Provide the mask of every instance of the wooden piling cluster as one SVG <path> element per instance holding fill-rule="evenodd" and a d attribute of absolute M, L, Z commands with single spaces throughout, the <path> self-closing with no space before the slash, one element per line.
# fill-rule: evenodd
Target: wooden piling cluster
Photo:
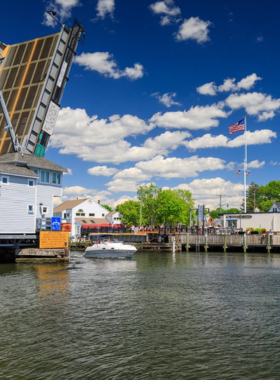
<path fill-rule="evenodd" d="M 182 246 L 184 251 L 197 250 L 203 250 L 206 252 L 210 249 L 221 249 L 225 252 L 230 249 L 242 249 L 244 253 L 258 249 L 270 253 L 272 249 L 275 252 L 280 252 L 280 235 L 273 235 L 267 234 L 266 236 L 258 235 L 245 235 L 247 234 L 235 235 L 226 234 L 218 235 L 201 235 L 181 234 L 180 238 Z"/>

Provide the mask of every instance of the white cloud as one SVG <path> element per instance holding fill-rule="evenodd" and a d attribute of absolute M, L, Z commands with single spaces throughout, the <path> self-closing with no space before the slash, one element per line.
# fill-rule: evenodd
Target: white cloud
<path fill-rule="evenodd" d="M 113 17 L 113 13 L 115 8 L 115 0 L 98 0 L 97 6 L 96 8 L 97 12 L 97 16 L 103 18 L 108 14 L 109 16 Z"/>
<path fill-rule="evenodd" d="M 202 43 L 207 41 L 210 40 L 209 35 L 208 37 L 209 31 L 209 27 L 212 25 L 210 21 L 204 21 L 200 19 L 198 18 L 200 17 L 192 17 L 188 19 L 185 19 L 183 23 L 180 25 L 179 30 L 175 38 L 179 41 L 187 40 L 188 39 L 192 39 L 198 42 L 198 43 Z"/>
<path fill-rule="evenodd" d="M 59 149 L 60 154 L 74 154 L 86 161 L 93 161 L 99 163 L 112 163 L 117 164 L 128 161 L 137 161 L 145 159 L 150 159 L 158 154 L 167 155 L 170 150 L 174 150 L 185 141 L 184 139 L 192 136 L 187 132 L 175 131 L 173 132 L 167 131 L 153 138 L 149 138 L 144 142 L 142 146 L 132 146 L 130 142 L 124 140 L 126 137 L 139 135 L 147 133 L 153 129 L 154 125 L 131 115 L 125 115 L 121 117 L 118 115 L 114 115 L 108 119 L 98 119 L 97 116 L 89 117 L 84 110 L 80 109 L 73 110 L 69 107 L 61 110 L 57 121 L 56 132 L 51 138 L 50 142 L 50 146 Z M 97 168 L 92 171 L 97 173 Z M 103 170 L 103 166 L 98 172 Z"/>
<path fill-rule="evenodd" d="M 217 90 L 217 86 L 213 83 L 215 82 L 209 82 L 211 83 L 207 83 L 199 87 L 197 87 L 197 92 L 203 95 L 209 95 L 213 96 L 216 95 Z"/>
<path fill-rule="evenodd" d="M 153 13 L 161 15 L 161 17 L 160 24 L 163 26 L 168 25 L 175 21 L 176 20 L 176 16 L 180 15 L 181 12 L 179 7 L 175 6 L 174 1 L 172 0 L 164 0 L 162 1 L 158 1 L 152 4 L 151 4 L 149 8 L 153 11 Z"/>
<path fill-rule="evenodd" d="M 175 93 L 166 93 L 162 95 L 161 96 L 158 92 L 151 95 L 152 96 L 158 99 L 160 103 L 164 104 L 165 106 L 169 108 L 170 107 L 173 105 L 181 105 L 181 103 L 174 101 L 173 98 L 175 98 L 177 94 Z"/>
<path fill-rule="evenodd" d="M 126 181 L 128 180 L 132 180 L 137 182 L 149 180 L 151 177 L 151 176 L 144 173 L 138 168 L 134 167 L 131 168 L 122 170 L 118 172 L 114 177 L 115 181 L 117 179 L 121 179 Z"/>
<path fill-rule="evenodd" d="M 243 89 L 248 90 L 252 88 L 255 85 L 256 81 L 263 79 L 259 77 L 254 73 L 242 79 L 236 84 L 236 79 L 234 78 L 229 78 L 225 79 L 222 85 L 218 86 L 214 82 L 210 82 L 203 85 L 199 87 L 197 87 L 197 92 L 204 95 L 209 95 L 213 96 L 217 94 L 217 92 L 221 92 L 238 91 Z"/>
<path fill-rule="evenodd" d="M 114 168 L 109 168 L 106 166 L 96 166 L 89 169 L 87 170 L 88 174 L 95 176 L 111 176 L 117 173 L 118 171 L 118 169 Z"/>
<path fill-rule="evenodd" d="M 265 111 L 261 113 L 258 117 L 259 121 L 265 121 L 269 119 L 271 119 L 275 116 L 275 112 L 273 111 L 271 111 L 267 112 Z"/>
<path fill-rule="evenodd" d="M 225 147 L 230 148 L 234 148 L 239 147 L 245 145 L 245 137 L 243 133 L 242 134 L 233 139 L 224 135 L 214 136 L 210 134 L 206 134 L 201 137 L 196 138 L 188 141 L 184 141 L 183 144 L 185 146 L 190 150 L 194 151 L 198 149 L 211 148 Z M 277 133 L 267 129 L 262 130 L 258 130 L 253 132 L 247 131 L 247 145 L 259 145 L 263 144 L 272 143 L 272 139 L 277 137 Z"/>
<path fill-rule="evenodd" d="M 174 1 L 170 0 L 165 0 L 163 1 L 159 1 L 155 3 L 150 5 L 150 9 L 156 14 L 163 14 L 171 16 L 176 16 L 180 14 L 181 13 L 180 8 L 174 5 Z"/>
<path fill-rule="evenodd" d="M 118 206 L 116 205 L 122 204 L 127 201 L 131 201 L 130 200 L 134 201 L 138 201 L 138 199 L 135 195 L 135 197 L 131 197 L 127 195 L 125 195 L 121 196 L 117 201 L 114 201 L 113 206 L 115 208 Z"/>
<path fill-rule="evenodd" d="M 108 188 L 109 191 L 116 192 L 136 192 L 138 187 L 137 182 L 138 181 L 130 180 L 116 179 L 112 181 L 111 181 L 106 184 L 106 186 L 110 186 Z"/>
<path fill-rule="evenodd" d="M 66 169 L 68 170 L 68 172 L 64 174 L 67 175 L 73 175 L 73 173 L 72 169 L 68 169 L 70 168 Z"/>
<path fill-rule="evenodd" d="M 74 62 L 81 66 L 85 66 L 85 69 L 88 70 L 96 71 L 105 76 L 111 78 L 118 79 L 124 77 L 126 77 L 132 80 L 135 80 L 143 77 L 144 73 L 144 67 L 139 63 L 135 63 L 133 67 L 128 67 L 123 70 L 119 69 L 117 64 L 110 53 L 106 52 L 96 52 L 94 53 L 83 53 L 79 56 L 75 57 Z"/>
<path fill-rule="evenodd" d="M 237 83 L 237 88 L 242 89 L 248 90 L 252 88 L 254 86 L 255 82 L 262 79 L 262 78 L 259 77 L 254 73 L 248 76 Z"/>
<path fill-rule="evenodd" d="M 54 0 L 48 2 L 46 9 L 49 10 L 56 12 L 55 17 L 57 19 L 61 22 L 62 22 L 71 17 L 71 12 L 73 7 L 80 6 L 79 0 Z M 44 25 L 53 27 L 57 25 L 57 22 L 47 13 L 45 13 L 43 23 Z"/>
<path fill-rule="evenodd" d="M 252 161 L 247 164 L 248 168 L 261 168 L 265 165 L 265 161 L 259 162 L 259 160 L 254 160 Z"/>
<path fill-rule="evenodd" d="M 223 102 L 218 104 L 214 104 L 210 106 L 196 106 L 187 111 L 167 112 L 163 114 L 159 112 L 159 113 L 154 114 L 150 120 L 151 123 L 155 123 L 157 126 L 167 128 L 184 128 L 192 130 L 207 129 L 218 126 L 219 122 L 216 118 L 225 118 L 229 115 L 224 111 L 222 110 L 223 106 Z"/>
<path fill-rule="evenodd" d="M 198 176 L 198 173 L 208 170 L 210 171 L 217 170 L 225 168 L 225 161 L 218 158 L 208 157 L 205 158 L 203 157 L 194 156 L 183 159 L 174 157 L 165 159 L 163 156 L 156 156 L 151 160 L 138 162 L 135 166 L 139 169 L 144 173 L 149 175 L 153 177 L 174 178 L 181 178 L 194 177 Z"/>
<path fill-rule="evenodd" d="M 88 195 L 96 192 L 96 190 L 92 189 L 88 189 L 81 186 L 73 186 L 71 187 L 66 187 L 63 189 L 63 193 L 64 195 L 68 195 L 84 197 Z"/>
<path fill-rule="evenodd" d="M 236 79 L 234 78 L 231 79 L 229 78 L 224 80 L 223 84 L 217 87 L 217 91 L 222 92 L 226 92 L 230 91 L 235 90 L 238 88 L 234 83 Z"/>
<path fill-rule="evenodd" d="M 234 110 L 242 108 L 245 108 L 247 114 L 252 115 L 258 115 L 260 121 L 266 120 L 267 118 L 271 118 L 275 115 L 271 112 L 278 110 L 280 107 L 280 99 L 274 99 L 269 95 L 264 94 L 255 92 L 251 93 L 243 94 L 231 94 L 226 100 L 227 105 Z"/>
<path fill-rule="evenodd" d="M 177 131 L 173 132 L 169 131 L 167 131 L 164 133 L 159 135 L 154 138 L 148 138 L 144 143 L 144 147 L 150 149 L 155 152 L 159 152 L 159 153 L 164 151 L 166 152 L 171 149 L 171 150 L 175 150 L 178 146 L 183 144 L 185 138 L 190 137 L 191 137 L 191 134 L 187 132 L 183 132 Z"/>
<path fill-rule="evenodd" d="M 181 184 L 175 188 L 186 190 L 190 190 L 193 196 L 196 200 L 196 204 L 204 204 L 212 209 L 216 209 L 219 205 L 219 201 L 220 199 L 219 194 L 225 194 L 222 197 L 222 203 L 228 203 L 230 208 L 237 207 L 239 209 L 243 199 L 244 189 L 243 184 L 239 183 L 234 183 L 230 181 L 226 181 L 219 177 L 214 178 L 206 179 L 196 179 L 191 182 L 187 184 Z"/>

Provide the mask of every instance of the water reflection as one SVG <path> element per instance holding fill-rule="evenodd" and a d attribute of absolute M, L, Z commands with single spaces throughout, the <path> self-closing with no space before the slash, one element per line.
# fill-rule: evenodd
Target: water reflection
<path fill-rule="evenodd" d="M 262 379 L 278 379 L 278 354 L 280 350 L 280 305 L 278 291 L 280 284 L 280 256 L 273 254 L 257 254 L 201 252 L 171 253 L 136 252 L 134 260 L 109 260 L 87 259 L 75 255 L 69 264 L 20 264 L 0 266 L 0 306 L 1 316 L 0 335 L 1 379 L 37 379 L 134 380 L 151 379 L 155 380 L 202 379 L 207 380 L 232 378 L 249 380 Z"/>

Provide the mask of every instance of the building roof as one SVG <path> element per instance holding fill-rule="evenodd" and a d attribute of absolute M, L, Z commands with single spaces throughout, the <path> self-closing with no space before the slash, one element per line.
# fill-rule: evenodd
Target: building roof
<path fill-rule="evenodd" d="M 92 217 L 88 218 L 78 217 L 80 218 L 75 218 L 76 221 L 83 225 L 101 225 L 106 224 L 106 225 L 110 224 L 107 219 L 103 218 L 98 218 Z"/>
<path fill-rule="evenodd" d="M 84 198 L 82 199 L 78 199 L 66 201 L 63 203 L 55 207 L 53 212 L 55 213 L 64 211 L 68 209 L 71 209 L 82 203 L 88 199 L 89 198 Z"/>
<path fill-rule="evenodd" d="M 35 156 L 31 154 L 23 154 L 19 152 L 15 152 L 17 153 L 7 153 L 3 155 L 0 156 L 0 163 L 14 164 L 25 165 L 29 167 L 33 167 L 35 168 L 52 170 L 60 172 L 66 172 L 67 174 L 68 170 L 67 169 L 50 161 L 43 157 Z"/>
<path fill-rule="evenodd" d="M 11 164 L 1 163 L 0 161 L 0 173 L 11 174 L 12 174 L 31 177 L 38 178 L 38 176 L 36 173 L 25 166 L 18 166 Z"/>
<path fill-rule="evenodd" d="M 112 216 L 118 212 L 119 211 L 111 211 L 113 212 L 108 212 L 110 213 L 106 214 L 106 217 L 108 217 Z"/>

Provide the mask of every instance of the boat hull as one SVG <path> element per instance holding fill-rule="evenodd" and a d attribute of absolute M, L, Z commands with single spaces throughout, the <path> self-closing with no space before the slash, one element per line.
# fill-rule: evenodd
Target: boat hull
<path fill-rule="evenodd" d="M 89 258 L 133 258 L 135 251 L 123 250 L 89 250 L 85 252 L 84 257 Z"/>

